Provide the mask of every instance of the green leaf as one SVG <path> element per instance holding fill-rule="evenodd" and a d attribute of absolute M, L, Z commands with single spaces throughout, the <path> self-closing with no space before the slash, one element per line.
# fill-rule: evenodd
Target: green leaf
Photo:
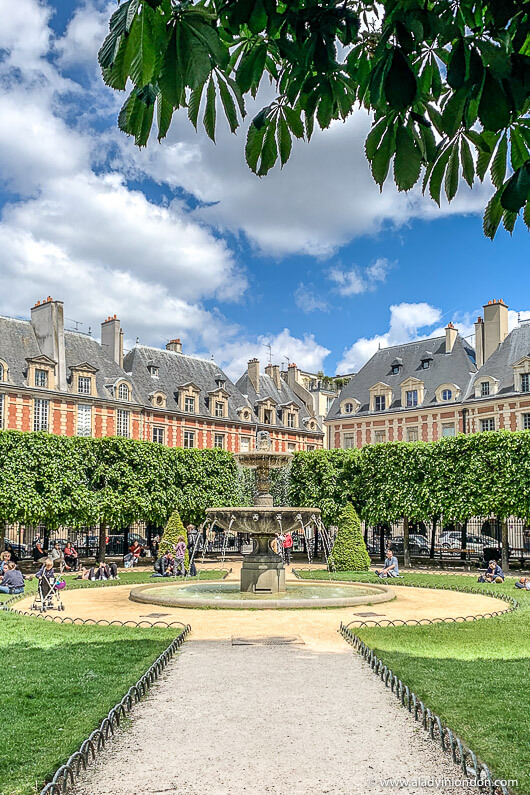
<path fill-rule="evenodd" d="M 162 140 L 166 135 L 172 120 L 173 110 L 173 106 L 164 97 L 160 91 L 157 96 L 157 111 L 158 141 Z"/>
<path fill-rule="evenodd" d="M 192 34 L 196 36 L 212 57 L 217 65 L 223 68 L 227 66 L 229 59 L 229 51 L 227 46 L 221 39 L 217 29 L 194 15 L 186 16 L 188 28 Z"/>
<path fill-rule="evenodd" d="M 461 125 L 465 102 L 468 94 L 464 86 L 450 96 L 443 109 L 442 116 L 442 123 L 443 129 L 450 138 L 452 138 Z"/>
<path fill-rule="evenodd" d="M 530 228 L 530 200 L 528 200 L 525 205 L 524 211 L 523 214 L 523 219 L 526 226 Z"/>
<path fill-rule="evenodd" d="M 273 167 L 278 157 L 278 151 L 276 141 L 276 119 L 270 119 L 266 129 L 261 155 L 260 166 L 259 165 L 258 175 L 263 176 L 267 174 L 269 170 Z"/>
<path fill-rule="evenodd" d="M 466 138 L 462 135 L 460 147 L 461 146 L 462 173 L 465 180 L 470 187 L 473 185 L 475 172 L 473 158 L 469 144 Z"/>
<path fill-rule="evenodd" d="M 394 48 L 390 67 L 384 79 L 384 90 L 386 99 L 389 105 L 394 109 L 398 111 L 404 110 L 414 103 L 417 92 L 417 87 L 416 78 L 408 60 L 400 49 Z"/>
<path fill-rule="evenodd" d="M 505 210 L 502 217 L 503 225 L 506 230 L 511 234 L 513 231 L 518 215 L 518 213 Z"/>
<path fill-rule="evenodd" d="M 400 125 L 397 130 L 396 134 L 394 168 L 394 179 L 399 191 L 407 191 L 411 189 L 418 180 L 421 168 L 421 153 L 415 142 L 411 131 L 406 127 Z"/>
<path fill-rule="evenodd" d="M 287 123 L 284 117 L 281 115 L 278 121 L 277 135 L 278 141 L 277 140 L 280 157 L 281 167 L 286 163 L 290 156 L 292 147 L 292 140 Z"/>
<path fill-rule="evenodd" d="M 317 120 L 322 130 L 328 127 L 331 121 L 333 110 L 333 99 L 327 88 L 325 87 L 321 96 L 317 111 Z"/>
<path fill-rule="evenodd" d="M 296 138 L 300 139 L 304 137 L 304 128 L 301 119 L 301 112 L 300 108 L 294 109 L 285 104 L 282 109 L 287 123 L 291 132 Z"/>
<path fill-rule="evenodd" d="M 394 153 L 395 149 L 395 135 L 393 127 L 388 127 L 381 142 L 374 155 L 371 162 L 371 166 L 373 178 L 380 187 L 381 191 L 387 176 L 391 157 Z"/>
<path fill-rule="evenodd" d="M 248 130 L 245 151 L 245 155 L 246 161 L 250 169 L 255 173 L 257 173 L 257 164 L 260 156 L 266 129 L 267 129 L 265 125 L 258 129 L 253 123 L 251 123 Z"/>
<path fill-rule="evenodd" d="M 160 89 L 167 100 L 176 108 L 185 104 L 184 87 L 184 71 L 180 61 L 177 44 L 179 39 L 178 29 L 174 28 L 165 51 L 158 83 Z"/>
<path fill-rule="evenodd" d="M 523 135 L 518 128 L 514 126 L 511 130 L 510 143 L 510 156 L 512 168 L 515 170 L 524 164 L 529 158 L 529 153 Z"/>
<path fill-rule="evenodd" d="M 484 85 L 479 106 L 479 118 L 486 130 L 497 131 L 505 128 L 510 124 L 511 112 L 508 98 L 499 80 L 493 77 L 490 71 L 486 70 Z"/>
<path fill-rule="evenodd" d="M 466 72 L 467 68 L 466 61 L 466 46 L 464 40 L 460 38 L 452 50 L 447 69 L 447 82 L 455 91 L 462 87 L 466 79 Z"/>
<path fill-rule="evenodd" d="M 236 72 L 236 81 L 243 93 L 247 93 L 252 85 L 254 64 L 257 56 L 258 48 L 255 47 L 243 54 L 239 62 Z"/>
<path fill-rule="evenodd" d="M 143 6 L 140 14 L 135 16 L 129 36 L 129 47 L 131 48 L 132 56 L 130 67 L 130 76 L 135 85 L 139 86 L 143 86 L 149 83 L 153 76 L 155 61 L 155 46 L 153 34 L 153 24 L 150 15 L 154 15 L 152 9 L 148 6 Z"/>
<path fill-rule="evenodd" d="M 500 196 L 500 202 L 503 209 L 513 212 L 518 213 L 526 203 L 530 197 L 530 163 L 520 167 L 507 182 Z"/>
<path fill-rule="evenodd" d="M 446 195 L 449 202 L 453 199 L 457 192 L 459 181 L 459 152 L 458 141 L 454 141 L 446 170 L 444 186 Z"/>
<path fill-rule="evenodd" d="M 373 125 L 365 141 L 365 151 L 367 159 L 371 161 L 379 145 L 387 126 L 387 118 L 383 117 Z"/>
<path fill-rule="evenodd" d="M 505 133 L 499 142 L 497 150 L 491 166 L 491 178 L 496 189 L 500 188 L 504 181 L 507 163 L 507 137 Z"/>
<path fill-rule="evenodd" d="M 224 111 L 232 133 L 234 134 L 239 125 L 235 104 L 231 94 L 226 84 L 221 80 L 219 80 L 219 91 Z"/>
<path fill-rule="evenodd" d="M 188 103 L 188 117 L 191 122 L 196 130 L 197 130 L 198 117 L 203 90 L 205 83 L 197 88 L 191 91 Z"/>
<path fill-rule="evenodd" d="M 494 238 L 503 214 L 503 209 L 501 205 L 499 191 L 497 191 L 490 200 L 486 208 L 483 218 L 483 227 L 484 235 L 490 239 Z"/>
<path fill-rule="evenodd" d="M 215 84 L 212 77 L 210 77 L 207 88 L 205 109 L 203 119 L 204 128 L 208 136 L 215 142 L 216 110 L 216 93 Z"/>
<path fill-rule="evenodd" d="M 451 146 L 447 146 L 439 156 L 432 170 L 429 182 L 429 192 L 432 199 L 440 206 L 440 202 L 441 186 L 443 177 L 451 152 Z"/>

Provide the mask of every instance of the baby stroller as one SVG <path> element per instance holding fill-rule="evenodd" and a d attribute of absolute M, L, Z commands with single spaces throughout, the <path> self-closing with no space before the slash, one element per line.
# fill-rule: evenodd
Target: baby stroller
<path fill-rule="evenodd" d="M 32 605 L 32 610 L 38 610 L 42 613 L 48 610 L 56 609 L 63 612 L 65 608 L 61 599 L 61 591 L 67 586 L 63 578 L 55 578 L 51 581 L 43 576 L 39 579 L 38 586 L 38 590 Z"/>

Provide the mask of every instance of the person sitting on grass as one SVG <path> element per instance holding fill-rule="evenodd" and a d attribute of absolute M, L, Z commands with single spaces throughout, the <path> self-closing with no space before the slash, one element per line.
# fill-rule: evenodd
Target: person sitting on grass
<path fill-rule="evenodd" d="M 19 594 L 24 592 L 24 579 L 22 574 L 16 567 L 16 563 L 9 561 L 3 575 L 0 586 L 0 593 L 9 594 Z"/>
<path fill-rule="evenodd" d="M 118 571 L 116 563 L 112 563 L 106 564 L 105 562 L 101 562 L 96 567 L 91 568 L 91 575 L 88 579 L 107 581 L 105 580 L 118 579 Z"/>
<path fill-rule="evenodd" d="M 7 566 L 11 559 L 11 553 L 6 550 L 0 554 L 0 575 L 4 576 L 3 575 L 7 570 Z"/>
<path fill-rule="evenodd" d="M 379 578 L 398 577 L 399 573 L 398 561 L 393 552 L 389 547 L 386 551 L 386 556 L 384 564 L 384 568 L 380 570 L 376 570 L 376 574 Z"/>
<path fill-rule="evenodd" d="M 501 568 L 498 564 L 496 560 L 490 560 L 488 567 L 484 573 L 479 576 L 478 582 L 495 583 L 500 583 L 504 582 L 505 576 Z"/>
<path fill-rule="evenodd" d="M 150 576 L 157 577 L 163 577 L 172 576 L 174 572 L 174 557 L 172 552 L 167 552 L 157 559 L 154 564 L 154 573 Z"/>
<path fill-rule="evenodd" d="M 515 588 L 522 589 L 530 591 L 530 577 L 526 577 L 522 576 L 515 584 Z"/>
<path fill-rule="evenodd" d="M 175 552 L 174 571 L 175 577 L 182 573 L 182 577 L 186 575 L 185 564 L 185 558 L 186 546 L 185 542 L 184 537 L 180 535 L 177 539 L 177 543 L 175 547 Z"/>

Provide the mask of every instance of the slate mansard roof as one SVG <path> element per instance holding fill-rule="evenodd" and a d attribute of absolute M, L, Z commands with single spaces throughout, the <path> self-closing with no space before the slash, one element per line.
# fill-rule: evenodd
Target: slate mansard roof
<path fill-rule="evenodd" d="M 239 390 L 247 399 L 253 410 L 256 412 L 258 402 L 269 397 L 277 403 L 277 408 L 281 408 L 287 404 L 294 403 L 298 406 L 299 430 L 308 430 L 304 421 L 309 419 L 311 415 L 303 401 L 299 398 L 282 378 L 279 390 L 271 376 L 260 372 L 259 377 L 259 382 L 260 392 L 256 392 L 254 385 L 246 371 L 237 382 L 236 386 Z M 277 422 L 276 427 L 286 427 L 285 423 L 281 422 Z M 319 427 L 311 433 L 321 432 Z"/>
<path fill-rule="evenodd" d="M 70 381 L 71 375 L 70 368 L 86 363 L 97 369 L 95 376 L 97 393 L 98 397 L 108 400 L 114 398 L 111 386 L 118 380 L 123 378 L 130 382 L 126 372 L 107 355 L 97 340 L 87 334 L 71 331 L 64 331 L 66 372 Z M 8 383 L 21 387 L 32 386 L 27 384 L 26 376 L 27 364 L 26 359 L 38 357 L 42 354 L 31 321 L 4 317 L 0 317 L 0 359 L 4 360 L 8 367 Z M 138 402 L 138 396 L 133 388 L 132 400 Z"/>
<path fill-rule="evenodd" d="M 224 381 L 223 387 L 228 394 L 228 418 L 241 424 L 242 420 L 237 411 L 248 404 L 237 388 L 215 362 L 205 360 L 180 353 L 137 344 L 124 358 L 124 367 L 139 392 L 140 400 L 144 405 L 153 407 L 149 396 L 154 392 L 163 392 L 167 397 L 167 410 L 180 411 L 178 400 L 178 389 L 191 382 L 200 388 L 197 416 L 213 417 L 207 401 L 210 393 L 218 388 L 217 381 Z M 149 366 L 158 368 L 158 377 L 150 375 Z M 255 424 L 254 416 L 248 424 Z"/>
<path fill-rule="evenodd" d="M 478 371 L 471 381 L 467 392 L 466 399 L 474 399 L 475 384 L 479 382 L 487 376 L 490 376 L 498 381 L 496 394 L 491 397 L 498 397 L 503 395 L 520 394 L 516 386 L 515 381 L 513 365 L 525 357 L 530 355 L 530 323 L 522 323 L 521 325 L 513 329 Z"/>
<path fill-rule="evenodd" d="M 431 338 L 379 350 L 374 355 L 345 386 L 333 403 L 327 417 L 327 421 L 343 418 L 349 418 L 370 413 L 370 388 L 381 382 L 392 388 L 392 402 L 386 411 L 395 411 L 403 408 L 401 401 L 401 384 L 407 379 L 412 377 L 424 383 L 424 392 L 423 407 L 437 405 L 435 393 L 437 388 L 444 384 L 454 384 L 461 390 L 458 400 L 449 401 L 443 405 L 462 401 L 471 378 L 476 371 L 474 349 L 458 334 L 451 352 L 446 353 L 446 336 Z M 359 410 L 353 414 L 341 414 L 340 405 L 349 398 L 359 401 Z M 423 369 L 421 361 L 426 358 L 431 359 L 429 369 Z M 392 375 L 392 365 L 399 365 L 399 372 Z"/>

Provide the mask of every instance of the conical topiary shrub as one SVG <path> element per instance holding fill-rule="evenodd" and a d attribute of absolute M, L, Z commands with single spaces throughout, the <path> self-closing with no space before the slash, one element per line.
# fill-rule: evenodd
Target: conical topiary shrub
<path fill-rule="evenodd" d="M 337 571 L 368 571 L 371 561 L 362 534 L 360 520 L 352 504 L 348 504 L 341 513 L 339 520 L 339 527 L 330 558 Z"/>
<path fill-rule="evenodd" d="M 184 527 L 178 510 L 174 510 L 167 523 L 160 541 L 159 551 L 159 555 L 162 555 L 169 551 L 174 553 L 177 543 L 179 535 L 183 537 L 186 545 L 185 562 L 186 570 L 189 565 L 189 557 L 187 547 L 187 532 Z"/>

